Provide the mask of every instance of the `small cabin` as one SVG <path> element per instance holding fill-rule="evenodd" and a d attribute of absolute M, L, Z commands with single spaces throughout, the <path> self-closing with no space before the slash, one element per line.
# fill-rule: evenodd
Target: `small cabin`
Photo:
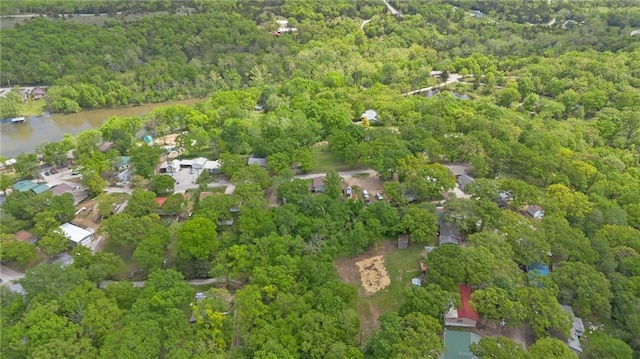
<path fill-rule="evenodd" d="M 402 234 L 398 236 L 397 243 L 397 248 L 400 249 L 404 249 L 408 248 L 409 240 L 409 235 L 407 234 Z"/>

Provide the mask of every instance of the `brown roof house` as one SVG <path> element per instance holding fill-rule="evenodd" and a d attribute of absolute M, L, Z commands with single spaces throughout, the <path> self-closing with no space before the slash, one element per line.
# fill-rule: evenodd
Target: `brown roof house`
<path fill-rule="evenodd" d="M 17 241 L 30 243 L 31 244 L 35 244 L 37 241 L 37 237 L 31 233 L 24 230 L 20 230 L 14 234 L 14 236 Z"/>
<path fill-rule="evenodd" d="M 321 177 L 317 177 L 313 178 L 311 183 L 310 184 L 310 190 L 313 192 L 325 192 L 326 188 L 324 182 L 325 178 L 326 177 L 322 176 Z"/>
<path fill-rule="evenodd" d="M 65 183 L 64 183 L 57 185 L 51 189 L 51 193 L 52 192 L 54 196 L 59 196 L 63 194 L 68 193 L 73 194 L 73 187 Z"/>
<path fill-rule="evenodd" d="M 535 205 L 529 205 L 531 206 L 527 206 L 526 211 L 529 215 L 536 219 L 541 219 L 543 218 L 545 213 L 543 209 L 539 206 Z"/>

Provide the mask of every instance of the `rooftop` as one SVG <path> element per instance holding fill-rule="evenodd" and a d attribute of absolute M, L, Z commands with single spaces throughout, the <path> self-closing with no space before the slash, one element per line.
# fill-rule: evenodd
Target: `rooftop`
<path fill-rule="evenodd" d="M 26 192 L 37 186 L 38 185 L 29 180 L 23 180 L 17 182 L 13 185 L 13 189 L 20 192 Z"/>
<path fill-rule="evenodd" d="M 20 230 L 14 234 L 14 236 L 17 241 L 26 242 L 31 242 L 35 237 L 33 234 L 24 230 Z"/>
<path fill-rule="evenodd" d="M 461 238 L 461 236 L 458 230 L 454 224 L 449 222 L 444 222 L 439 224 L 439 245 L 446 244 L 454 244 L 458 245 Z"/>
<path fill-rule="evenodd" d="M 439 357 L 439 359 L 470 359 L 468 358 L 479 359 L 471 353 L 470 346 L 471 344 L 480 342 L 480 337 L 474 333 L 450 330 L 444 330 L 444 336 L 445 350 Z"/>
<path fill-rule="evenodd" d="M 73 191 L 73 187 L 65 183 L 63 183 L 53 187 L 52 190 L 53 195 L 57 196 L 61 195 L 65 193 L 72 193 Z"/>
<path fill-rule="evenodd" d="M 367 110 L 359 117 L 364 118 L 366 117 L 369 121 L 378 121 L 378 117 L 377 119 L 378 114 L 377 111 L 370 109 L 368 110 Z"/>
<path fill-rule="evenodd" d="M 48 185 L 46 184 L 40 184 L 30 189 L 36 194 L 39 194 L 47 191 L 50 189 Z"/>
<path fill-rule="evenodd" d="M 129 164 L 130 158 L 131 157 L 125 156 L 118 156 L 116 160 L 116 167 L 119 167 L 126 166 Z"/>
<path fill-rule="evenodd" d="M 66 223 L 62 225 L 61 224 L 60 228 L 63 232 L 63 234 L 73 242 L 78 244 L 84 239 L 89 236 L 93 235 L 93 230 L 88 230 L 74 225 L 70 223 Z"/>
<path fill-rule="evenodd" d="M 320 177 L 316 177 L 312 179 L 312 187 L 319 187 L 324 185 L 325 176 L 320 176 Z"/>
<path fill-rule="evenodd" d="M 266 167 L 267 165 L 267 159 L 265 158 L 256 158 L 252 157 L 248 159 L 247 165 L 257 164 L 262 167 Z"/>
<path fill-rule="evenodd" d="M 470 303 L 471 293 L 471 288 L 468 286 L 460 284 L 459 287 L 461 306 L 457 309 L 459 318 L 468 318 L 477 321 L 479 320 L 479 315 L 477 311 L 472 307 Z"/>
<path fill-rule="evenodd" d="M 468 184 L 474 182 L 474 179 L 466 174 L 463 174 L 457 177 L 457 181 L 460 186 L 460 188 L 464 190 Z"/>

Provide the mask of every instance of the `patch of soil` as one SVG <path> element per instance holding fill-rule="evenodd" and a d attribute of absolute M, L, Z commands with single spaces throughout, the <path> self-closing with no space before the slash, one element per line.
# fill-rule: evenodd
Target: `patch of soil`
<path fill-rule="evenodd" d="M 159 146 L 174 146 L 176 143 L 176 138 L 180 135 L 178 134 L 172 134 L 162 137 L 158 137 L 160 138 L 155 139 L 154 144 L 158 145 Z"/>
<path fill-rule="evenodd" d="M 82 203 L 76 206 L 76 210 L 78 211 L 84 208 L 72 221 L 76 225 L 86 228 L 91 228 L 97 231 L 100 216 L 97 210 L 97 201 L 93 200 L 89 200 Z"/>
<path fill-rule="evenodd" d="M 384 258 L 381 254 L 377 256 L 371 257 L 360 261 L 356 263 L 360 274 L 361 284 L 367 294 L 371 295 L 389 286 L 391 282 L 388 273 L 384 264 Z"/>
<path fill-rule="evenodd" d="M 360 198 L 362 190 L 367 190 L 372 198 L 375 200 L 374 194 L 378 192 L 383 193 L 383 184 L 381 180 L 375 176 L 371 176 L 363 177 L 349 176 L 344 179 L 343 186 L 357 187 L 357 192 L 353 192 L 359 196 Z"/>
<path fill-rule="evenodd" d="M 265 198 L 267 199 L 269 208 L 270 207 L 276 207 L 280 205 L 278 202 L 277 195 L 277 191 L 275 186 L 271 186 L 265 190 Z"/>
<path fill-rule="evenodd" d="M 530 326 L 526 324 L 515 328 L 507 327 L 501 330 L 499 329 L 497 324 L 493 321 L 489 321 L 482 327 L 473 328 L 472 331 L 482 337 L 488 336 L 495 337 L 504 336 L 522 345 L 526 349 L 535 342 L 535 334 Z"/>
<path fill-rule="evenodd" d="M 334 265 L 341 280 L 346 283 L 357 287 L 359 296 L 358 301 L 360 306 L 366 306 L 366 309 L 360 307 L 359 313 L 360 325 L 360 340 L 371 337 L 376 329 L 379 325 L 378 318 L 382 314 L 371 301 L 364 299 L 367 295 L 366 291 L 361 284 L 361 279 L 360 272 L 356 263 L 363 261 L 372 257 L 382 256 L 396 249 L 396 244 L 392 241 L 382 241 L 377 248 L 371 250 L 353 257 L 346 257 L 335 260 Z"/>
<path fill-rule="evenodd" d="M 346 257 L 340 258 L 334 261 L 334 266 L 336 269 L 341 280 L 346 283 L 359 287 L 360 296 L 365 294 L 360 284 L 360 274 L 356 263 L 365 259 L 375 256 L 383 255 L 396 249 L 396 244 L 392 241 L 381 241 L 377 248 L 352 257 Z"/>

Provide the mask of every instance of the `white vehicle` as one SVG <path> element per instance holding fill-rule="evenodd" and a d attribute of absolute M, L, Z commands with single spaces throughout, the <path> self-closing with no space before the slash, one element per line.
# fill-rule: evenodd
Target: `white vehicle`
<path fill-rule="evenodd" d="M 379 192 L 378 191 L 375 195 L 378 200 L 383 200 L 383 197 L 381 193 Z"/>
<path fill-rule="evenodd" d="M 347 197 L 351 197 L 352 195 L 352 188 L 350 187 L 346 187 L 345 192 L 345 193 Z"/>
<path fill-rule="evenodd" d="M 363 190 L 363 192 L 362 193 L 364 198 L 367 199 L 369 198 L 369 194 L 367 190 Z"/>

